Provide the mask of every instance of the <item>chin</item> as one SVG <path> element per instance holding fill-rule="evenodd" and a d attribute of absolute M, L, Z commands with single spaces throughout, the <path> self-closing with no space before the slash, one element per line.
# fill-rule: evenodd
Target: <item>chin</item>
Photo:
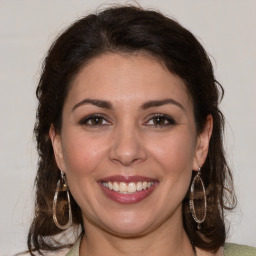
<path fill-rule="evenodd" d="M 108 232 L 116 235 L 120 237 L 130 237 L 143 236 L 143 235 L 148 233 L 155 226 L 156 222 L 152 219 L 145 218 L 145 214 L 139 216 L 137 213 L 136 216 L 134 214 L 130 214 L 126 212 L 126 213 L 118 215 L 120 216 L 111 215 L 109 221 L 105 221 L 105 228 Z"/>
<path fill-rule="evenodd" d="M 137 237 L 145 235 L 150 232 L 150 228 L 145 225 L 146 226 L 139 225 L 139 226 L 134 223 L 135 224 L 125 225 L 114 225 L 107 230 L 108 232 L 115 235 L 119 237 L 130 238 Z"/>

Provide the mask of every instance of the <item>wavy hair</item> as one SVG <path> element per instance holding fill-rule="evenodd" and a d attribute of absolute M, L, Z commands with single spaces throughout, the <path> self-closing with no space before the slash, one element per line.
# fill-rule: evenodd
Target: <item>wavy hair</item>
<path fill-rule="evenodd" d="M 38 103 L 36 121 L 34 129 L 39 157 L 37 174 L 35 182 L 36 191 L 35 212 L 34 218 L 29 231 L 27 244 L 31 255 L 37 252 L 58 250 L 70 246 L 59 241 L 54 236 L 63 232 L 55 226 L 52 216 L 52 205 L 57 182 L 60 178 L 60 172 L 56 164 L 49 134 L 49 127 L 53 124 L 57 132 L 61 132 L 63 106 L 73 80 L 83 66 L 91 60 L 105 53 L 147 54 L 156 58 L 172 73 L 182 78 L 193 103 L 195 120 L 198 134 L 203 129 L 207 116 L 212 115 L 214 121 L 208 156 L 201 170 L 201 175 L 206 188 L 208 208 L 207 217 L 200 230 L 198 230 L 189 210 L 189 191 L 183 202 L 183 224 L 190 241 L 196 246 L 211 251 L 215 251 L 224 244 L 226 237 L 226 232 L 224 220 L 224 210 L 231 210 L 235 205 L 235 197 L 233 191 L 232 176 L 225 158 L 223 143 L 224 118 L 219 108 L 219 103 L 223 95 L 223 89 L 215 78 L 211 62 L 205 50 L 193 34 L 172 19 L 165 16 L 159 12 L 132 6 L 120 6 L 118 7 L 111 7 L 95 14 L 91 14 L 78 20 L 62 33 L 51 46 L 43 63 L 42 72 L 36 92 Z M 73 219 L 74 225 L 80 225 L 84 233 L 80 207 L 71 196 Z M 67 215 L 64 210 L 58 218 L 64 222 Z M 203 206 L 197 210 L 203 212 Z"/>

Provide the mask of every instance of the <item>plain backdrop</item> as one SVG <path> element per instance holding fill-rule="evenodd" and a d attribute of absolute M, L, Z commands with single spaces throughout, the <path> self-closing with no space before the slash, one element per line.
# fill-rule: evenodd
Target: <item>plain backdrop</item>
<path fill-rule="evenodd" d="M 100 6 L 107 6 L 112 3 L 124 3 L 124 1 L 110 1 L 90 0 L 78 1 L 48 0 L 37 1 L 21 0 L 0 0 L 0 138 L 0 256 L 11 255 L 26 248 L 26 236 L 32 216 L 33 198 L 33 184 L 36 171 L 37 158 L 33 136 L 33 130 L 36 108 L 35 89 L 40 73 L 40 67 L 46 52 L 51 43 L 63 29 L 76 19 L 93 11 Z M 256 89 L 256 0 L 250 0 L 148 0 L 136 1 L 144 7 L 157 9 L 174 18 L 195 34 L 211 56 L 217 78 L 225 88 L 225 96 L 221 106 L 227 120 L 225 143 L 228 159 L 233 171 L 239 204 L 236 210 L 228 218 L 230 224 L 229 241 L 256 246 Z"/>

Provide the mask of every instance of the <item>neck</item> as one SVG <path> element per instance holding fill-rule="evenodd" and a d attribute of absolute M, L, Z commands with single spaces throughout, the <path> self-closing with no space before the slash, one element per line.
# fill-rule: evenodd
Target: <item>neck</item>
<path fill-rule="evenodd" d="M 111 233 L 109 233 L 89 223 L 86 223 L 86 235 L 82 239 L 80 250 L 80 256 L 92 256 L 101 255 L 110 256 L 114 255 L 119 256 L 153 256 L 157 255 L 166 256 L 174 255 L 179 256 L 183 255 L 192 256 L 194 255 L 193 249 L 185 231 L 182 225 L 182 220 L 172 223 L 169 223 L 174 221 L 169 220 L 162 226 L 146 234 L 132 237 L 121 237 Z"/>

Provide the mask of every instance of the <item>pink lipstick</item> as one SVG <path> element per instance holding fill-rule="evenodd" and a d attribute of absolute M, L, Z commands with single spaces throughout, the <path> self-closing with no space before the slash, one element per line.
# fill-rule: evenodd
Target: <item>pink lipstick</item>
<path fill-rule="evenodd" d="M 139 202 L 143 200 L 149 196 L 155 189 L 159 182 L 156 180 L 148 177 L 136 176 L 123 176 L 118 175 L 106 177 L 98 181 L 98 183 L 106 196 L 112 200 L 119 203 L 126 204 L 134 204 Z"/>

